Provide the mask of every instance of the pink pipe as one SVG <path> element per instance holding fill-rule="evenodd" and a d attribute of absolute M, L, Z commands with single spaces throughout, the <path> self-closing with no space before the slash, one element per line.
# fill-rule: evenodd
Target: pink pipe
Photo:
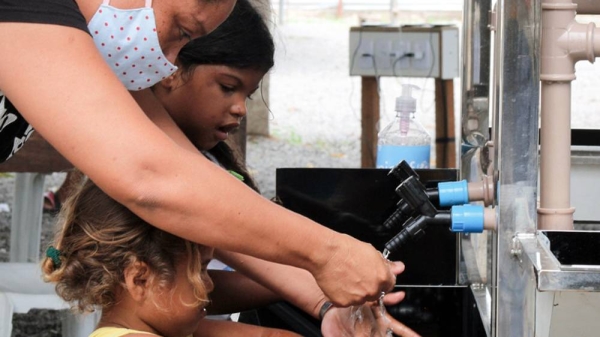
<path fill-rule="evenodd" d="M 495 208 L 485 208 L 484 211 L 484 230 L 489 230 L 496 231 L 497 229 L 497 223 L 496 212 Z"/>
<path fill-rule="evenodd" d="M 570 112 L 571 82 L 547 82 L 543 81 L 541 86 L 542 104 L 541 132 L 540 137 L 541 141 L 540 166 L 540 206 L 538 210 L 538 229 L 553 229 L 568 230 L 573 229 L 573 218 L 574 208 L 570 207 L 570 146 L 571 142 L 570 129 L 564 126 L 570 126 Z"/>
<path fill-rule="evenodd" d="M 577 4 L 577 14 L 590 14 L 595 15 L 600 14 L 600 1 L 596 0 L 574 0 L 573 2 Z"/>
<path fill-rule="evenodd" d="M 492 205 L 495 196 L 494 187 L 494 182 L 492 177 L 488 175 L 484 175 L 481 181 L 468 183 L 468 195 L 469 201 L 483 201 L 485 206 Z"/>
<path fill-rule="evenodd" d="M 583 59 L 593 62 L 600 51 L 600 33 L 593 23 L 587 24 L 576 23 L 575 18 L 577 5 L 571 0 L 542 0 L 542 11 L 541 91 L 540 204 L 538 211 L 538 229 L 550 229 L 569 230 L 573 229 L 573 217 L 574 209 L 570 205 L 570 179 L 571 81 L 575 79 L 575 63 Z"/>

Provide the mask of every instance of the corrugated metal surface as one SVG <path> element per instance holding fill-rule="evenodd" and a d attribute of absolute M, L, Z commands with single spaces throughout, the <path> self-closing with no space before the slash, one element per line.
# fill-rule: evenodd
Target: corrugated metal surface
<path fill-rule="evenodd" d="M 398 10 L 433 11 L 461 11 L 463 6 L 463 0 L 396 0 L 396 6 Z M 301 9 L 312 10 L 334 8 L 338 6 L 338 0 L 270 0 L 276 9 L 283 2 L 284 6 L 290 9 Z M 343 0 L 343 5 L 345 10 L 390 10 L 391 0 Z"/>

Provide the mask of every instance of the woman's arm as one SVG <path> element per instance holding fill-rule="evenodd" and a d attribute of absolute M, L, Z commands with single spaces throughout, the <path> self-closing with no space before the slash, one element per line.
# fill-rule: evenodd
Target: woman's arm
<path fill-rule="evenodd" d="M 297 307 L 315 318 L 319 319 L 319 312 L 323 304 L 327 299 L 318 287 L 311 275 L 304 270 L 257 259 L 246 255 L 218 250 L 215 250 L 215 256 L 231 267 L 255 280 Z M 321 327 L 324 336 L 352 336 L 349 323 L 353 308 L 332 307 L 326 314 Z M 379 320 L 380 330 L 384 331 L 391 327 L 397 336 L 408 337 L 418 337 L 419 335 L 405 325 L 386 313 L 386 317 Z M 384 298 L 384 304 L 390 306 L 395 305 L 404 299 L 404 292 L 388 293 Z M 367 304 L 369 310 L 373 310 L 376 318 L 379 308 L 377 301 Z M 397 262 L 394 267 L 394 272 L 399 275 L 404 269 L 404 264 Z M 356 336 L 360 335 L 354 331 Z"/>
<path fill-rule="evenodd" d="M 321 290 L 312 275 L 304 270 L 290 266 L 269 262 L 246 255 L 217 249 L 214 253 L 215 257 L 232 268 L 254 280 L 275 293 L 284 299 L 315 318 L 319 318 L 319 312 L 324 302 L 328 300 L 327 296 Z M 395 275 L 399 274 L 404 271 L 404 265 L 400 262 L 393 262 L 393 271 Z"/>
<path fill-rule="evenodd" d="M 327 299 L 315 281 L 311 274 L 305 270 L 285 265 L 270 262 L 259 259 L 243 254 L 220 250 L 215 250 L 214 254 L 216 258 L 234 269 L 259 283 L 279 296 L 315 318 L 319 318 L 319 311 L 321 306 Z"/>
<path fill-rule="evenodd" d="M 179 145 L 153 124 L 114 75 L 97 52 L 90 36 L 78 29 L 52 25 L 21 23 L 0 23 L 0 88 L 29 122 L 64 156 L 111 196 L 148 222 L 166 231 L 200 243 L 306 269 L 313 275 L 324 292 L 337 304 L 344 305 L 376 299 L 380 291 L 392 289 L 394 277 L 386 260 L 372 246 L 328 229 L 270 202 L 203 157 Z"/>
<path fill-rule="evenodd" d="M 262 307 L 271 304 L 280 300 L 280 296 L 244 275 L 236 271 L 208 270 L 209 274 L 213 281 L 214 285 L 214 290 L 210 293 L 209 297 L 211 301 L 207 309 L 209 315 L 214 315 L 231 313 L 245 311 Z"/>
<path fill-rule="evenodd" d="M 137 103 L 151 120 L 156 125 L 179 145 L 195 153 L 199 152 L 198 150 L 189 139 L 181 130 L 150 88 L 139 91 L 131 91 L 130 93 Z"/>

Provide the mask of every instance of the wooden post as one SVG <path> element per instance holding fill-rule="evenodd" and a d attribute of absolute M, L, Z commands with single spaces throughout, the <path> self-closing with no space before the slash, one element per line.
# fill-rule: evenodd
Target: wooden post
<path fill-rule="evenodd" d="M 374 168 L 376 163 L 377 145 L 377 126 L 380 116 L 380 102 L 376 77 L 362 77 L 362 90 L 361 125 L 362 129 L 361 142 L 361 168 Z"/>
<path fill-rule="evenodd" d="M 20 150 L 12 157 L 5 162 L 0 164 L 0 172 L 24 172 L 47 173 L 66 171 L 72 169 L 74 166 L 52 147 L 38 132 L 34 132 L 21 150 Z"/>
<path fill-rule="evenodd" d="M 443 79 L 435 78 L 435 85 L 436 119 L 436 138 L 435 142 L 436 148 L 436 168 L 456 168 L 456 144 L 455 135 L 453 79 Z"/>

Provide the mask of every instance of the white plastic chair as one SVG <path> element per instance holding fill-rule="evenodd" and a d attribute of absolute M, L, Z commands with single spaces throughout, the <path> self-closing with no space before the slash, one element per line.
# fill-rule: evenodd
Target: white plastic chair
<path fill-rule="evenodd" d="M 12 330 L 12 318 L 15 313 L 26 313 L 33 308 L 54 310 L 65 309 L 70 306 L 56 295 L 53 285 L 43 282 L 41 275 L 41 268 L 39 262 L 44 186 L 45 173 L 59 172 L 72 168 L 71 164 L 67 161 L 40 136 L 35 132 L 30 138 L 25 147 L 12 158 L 0 165 L 0 172 L 16 172 L 15 189 L 11 225 L 11 248 L 8 263 L 0 263 L 0 337 L 10 337 Z M 100 316 L 100 312 L 88 315 L 75 315 L 68 311 L 62 320 L 62 327 L 63 337 L 80 337 L 87 336 L 93 331 Z"/>
<path fill-rule="evenodd" d="M 35 308 L 40 309 L 59 310 L 68 309 L 69 305 L 56 295 L 53 285 L 42 281 L 40 264 L 35 263 L 0 263 L 0 337 L 10 337 L 12 332 L 12 321 L 14 313 L 26 313 Z M 75 315 L 67 311 L 62 320 L 62 335 L 76 337 L 88 336 L 94 329 L 100 317 L 100 312 L 83 315 Z"/>

